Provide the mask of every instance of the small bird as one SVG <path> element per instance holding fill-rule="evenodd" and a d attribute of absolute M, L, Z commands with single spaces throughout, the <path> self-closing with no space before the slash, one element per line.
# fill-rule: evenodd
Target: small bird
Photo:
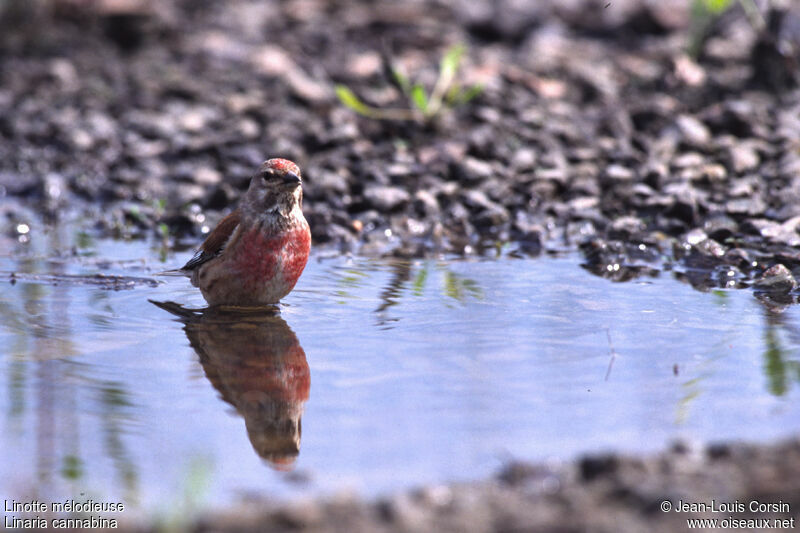
<path fill-rule="evenodd" d="M 217 226 L 208 236 L 194 256 L 180 269 L 163 273 L 190 276 L 192 284 L 199 289 L 210 306 L 222 305 L 244 307 L 264 306 L 277 303 L 293 289 L 307 263 L 310 249 L 311 238 L 309 226 L 302 212 L 301 172 L 296 164 L 289 160 L 277 158 L 265 161 L 252 178 L 248 189 L 237 208 L 221 220 Z"/>

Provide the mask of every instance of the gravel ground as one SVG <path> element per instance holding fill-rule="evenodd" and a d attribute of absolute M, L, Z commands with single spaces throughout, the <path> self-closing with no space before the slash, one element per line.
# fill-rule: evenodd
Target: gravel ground
<path fill-rule="evenodd" d="M 305 171 L 306 212 L 315 242 L 366 254 L 417 256 L 437 253 L 534 255 L 550 248 L 581 247 L 590 270 L 622 280 L 641 274 L 642 266 L 699 268 L 707 274 L 695 283 L 701 287 L 751 285 L 775 264 L 798 270 L 800 200 L 800 8 L 794 4 L 765 13 L 768 28 L 762 31 L 736 6 L 712 24 L 696 61 L 685 53 L 695 34 L 685 0 L 656 2 L 571 0 L 562 2 L 423 0 L 409 2 L 255 1 L 37 0 L 6 11 L 0 49 L 0 193 L 7 198 L 2 215 L 13 221 L 25 218 L 26 207 L 45 213 L 47 223 L 77 209 L 104 234 L 123 236 L 165 235 L 174 246 L 195 246 L 205 230 L 235 204 L 256 166 L 268 156 L 294 158 Z M 335 98 L 335 83 L 345 84 L 375 108 L 410 106 L 386 72 L 387 63 L 397 66 L 429 88 L 435 83 L 442 54 L 456 42 L 467 46 L 457 80 L 484 86 L 477 98 L 424 120 L 378 120 L 357 115 Z"/>
<path fill-rule="evenodd" d="M 644 459 L 612 455 L 588 456 L 572 463 L 551 465 L 519 463 L 510 464 L 494 479 L 467 485 L 428 487 L 372 502 L 349 496 L 277 506 L 251 503 L 247 507 L 197 521 L 189 531 L 360 532 L 575 532 L 585 531 L 623 533 L 688 531 L 691 519 L 717 519 L 718 530 L 773 531 L 797 527 L 800 514 L 800 441 L 793 440 L 770 446 L 713 445 L 703 449 L 676 444 L 668 451 Z M 715 529 L 711 524 L 705 524 L 705 530 Z"/>

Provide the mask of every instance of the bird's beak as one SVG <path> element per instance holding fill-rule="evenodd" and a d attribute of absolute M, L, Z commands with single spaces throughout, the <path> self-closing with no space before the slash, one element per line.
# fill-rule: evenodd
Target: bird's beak
<path fill-rule="evenodd" d="M 293 187 L 299 185 L 301 181 L 300 177 L 296 174 L 290 171 L 283 174 L 283 184 L 287 186 L 291 186 Z"/>

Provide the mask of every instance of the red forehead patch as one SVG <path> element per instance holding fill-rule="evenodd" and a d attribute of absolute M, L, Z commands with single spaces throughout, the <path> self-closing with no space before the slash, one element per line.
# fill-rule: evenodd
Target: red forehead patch
<path fill-rule="evenodd" d="M 279 158 L 275 158 L 267 161 L 266 163 L 268 166 L 280 171 L 285 172 L 289 171 L 294 173 L 299 174 L 299 169 L 297 165 L 291 161 L 286 159 Z"/>

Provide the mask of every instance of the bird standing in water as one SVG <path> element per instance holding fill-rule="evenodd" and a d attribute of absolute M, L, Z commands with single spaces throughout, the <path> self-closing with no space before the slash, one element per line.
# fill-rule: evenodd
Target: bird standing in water
<path fill-rule="evenodd" d="M 297 164 L 285 159 L 270 159 L 262 164 L 236 210 L 227 215 L 208 236 L 194 256 L 180 269 L 167 272 L 190 276 L 192 284 L 200 289 L 207 302 L 212 306 L 220 305 L 250 307 L 275 304 L 293 289 L 306 265 L 309 255 L 311 238 L 309 226 L 302 213 L 301 174 Z"/>

